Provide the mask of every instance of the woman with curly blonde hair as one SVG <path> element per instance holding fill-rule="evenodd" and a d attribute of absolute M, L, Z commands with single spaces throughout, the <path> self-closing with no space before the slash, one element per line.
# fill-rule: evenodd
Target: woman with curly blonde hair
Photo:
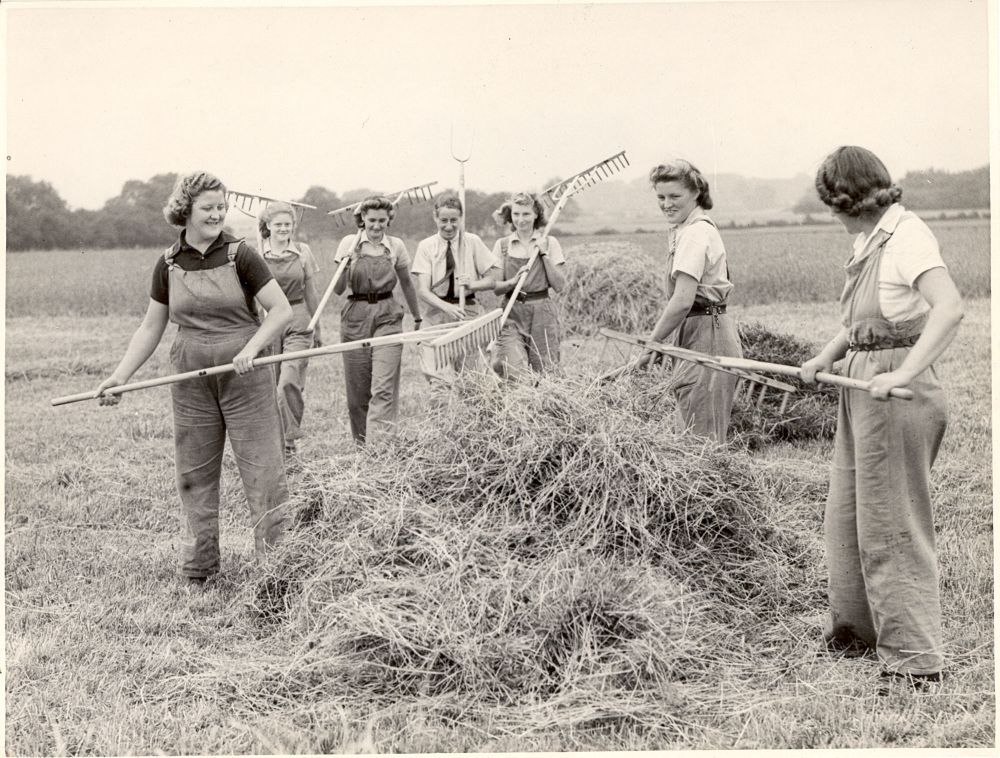
<path fill-rule="evenodd" d="M 349 286 L 350 292 L 341 312 L 341 340 L 346 342 L 402 333 L 403 308 L 392 296 L 398 284 L 413 316 L 416 329 L 421 321 L 418 298 L 410 273 L 410 256 L 402 240 L 386 233 L 396 210 L 390 200 L 380 196 L 370 196 L 362 201 L 353 215 L 359 231 L 344 238 L 339 245 L 334 262 L 337 267 L 346 257 L 348 264 L 345 274 L 335 284 L 334 292 L 341 295 Z M 352 436 L 358 445 L 364 444 L 372 432 L 391 434 L 396 426 L 401 369 L 402 345 L 384 345 L 343 352 L 347 400 Z"/>
<path fill-rule="evenodd" d="M 903 679 L 919 690 L 940 679 L 943 664 L 941 617 L 929 477 L 947 422 L 946 398 L 932 364 L 953 340 L 963 315 L 962 301 L 941 257 L 936 239 L 926 224 L 899 203 L 902 193 L 879 158 L 862 147 L 846 146 L 836 149 L 822 164 L 814 182 L 820 198 L 855 239 L 841 298 L 842 328 L 818 355 L 802 365 L 802 379 L 812 382 L 817 371 L 830 371 L 834 361 L 843 360 L 843 374 L 872 383 L 869 394 L 841 389 L 831 477 L 824 522 L 831 616 L 824 636 L 832 651 L 875 650 L 885 666 L 883 676 Z M 890 389 L 906 386 L 914 392 L 914 400 L 886 402 Z"/>
<path fill-rule="evenodd" d="M 278 352 L 285 353 L 308 349 L 319 343 L 319 324 L 313 329 L 309 328 L 310 320 L 320 301 L 315 282 L 319 267 L 308 244 L 293 240 L 297 220 L 294 206 L 285 202 L 271 202 L 261 211 L 258 224 L 264 259 L 288 300 L 293 312 L 292 322 L 282 331 L 277 344 Z M 279 413 L 281 417 L 286 455 L 295 454 L 296 440 L 302 436 L 301 428 L 304 411 L 304 386 L 308 359 L 288 360 L 278 364 L 277 388 Z"/>
<path fill-rule="evenodd" d="M 286 520 L 283 505 L 287 497 L 280 422 L 274 389 L 274 375 L 271 366 L 254 369 L 254 358 L 266 353 L 292 318 L 292 308 L 265 263 L 252 247 L 222 230 L 227 210 L 226 189 L 220 180 L 205 171 L 180 176 L 163 212 L 170 225 L 183 227 L 178 239 L 155 263 L 147 312 L 114 373 L 97 388 L 101 405 L 116 405 L 121 396 L 100 394 L 125 382 L 154 353 L 169 320 L 179 327 L 170 355 L 177 374 L 232 362 L 236 372 L 191 379 L 171 385 L 175 435 L 175 461 L 182 511 L 181 574 L 195 586 L 219 571 L 219 489 L 224 443 L 229 437 L 253 520 L 256 552 L 260 555 L 279 538 Z M 254 303 L 255 297 L 268 312 L 261 322 Z"/>
<path fill-rule="evenodd" d="M 560 327 L 558 304 L 549 297 L 550 290 L 558 293 L 565 288 L 566 278 L 563 272 L 565 257 L 557 239 L 541 234 L 546 222 L 544 205 L 532 193 L 522 192 L 514 195 L 493 214 L 497 223 L 507 225 L 513 232 L 497 240 L 493 249 L 493 257 L 499 261 L 502 279 L 493 287 L 498 296 L 509 295 L 515 288 L 517 280 L 526 267 L 534 251 L 539 251 L 498 338 L 493 365 L 495 372 L 507 378 L 527 377 L 530 370 L 540 374 L 559 363 Z"/>

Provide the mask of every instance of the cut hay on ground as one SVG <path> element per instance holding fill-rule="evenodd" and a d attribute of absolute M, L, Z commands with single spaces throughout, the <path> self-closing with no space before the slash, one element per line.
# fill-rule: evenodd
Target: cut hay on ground
<path fill-rule="evenodd" d="M 299 523 L 246 600 L 261 627 L 288 649 L 282 668 L 284 689 L 310 701 L 351 697 L 378 707 L 409 702 L 455 726 L 522 734 L 549 728 L 641 728 L 668 739 L 697 729 L 699 704 L 715 667 L 745 664 L 746 638 L 780 612 L 800 611 L 817 601 L 805 541 L 774 498 L 774 489 L 745 455 L 673 434 L 640 382 L 600 388 L 562 377 L 543 378 L 538 387 L 510 386 L 500 389 L 492 376 L 465 375 L 433 417 L 388 446 L 310 469 L 300 490 Z"/>
<path fill-rule="evenodd" d="M 733 411 L 730 431 L 751 448 L 782 440 L 829 439 L 833 437 L 836 426 L 839 391 L 836 387 L 824 384 L 809 386 L 794 378 L 774 376 L 782 381 L 795 387 L 797 391 L 790 397 L 784 413 L 779 412 L 784 393 L 768 389 L 761 404 L 757 405 L 760 386 L 756 384 L 752 399 L 742 386 Z M 745 359 L 797 366 L 817 355 L 822 347 L 793 336 L 772 331 L 765 325 L 758 322 L 738 322 L 737 327 Z"/>

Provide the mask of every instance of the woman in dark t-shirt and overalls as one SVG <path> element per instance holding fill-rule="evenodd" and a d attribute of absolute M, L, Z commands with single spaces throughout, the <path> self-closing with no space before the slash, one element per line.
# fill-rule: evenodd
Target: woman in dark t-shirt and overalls
<path fill-rule="evenodd" d="M 168 223 L 184 227 L 178 239 L 155 264 L 150 301 L 144 318 L 114 373 L 99 386 L 98 392 L 126 383 L 155 351 L 169 320 L 179 327 L 170 354 L 174 370 L 180 373 L 233 362 L 236 371 L 171 384 L 175 435 L 175 463 L 182 510 L 181 573 L 195 586 L 219 571 L 219 491 L 223 448 L 228 433 L 254 523 L 255 549 L 259 556 L 278 539 L 286 519 L 282 505 L 287 498 L 281 434 L 271 366 L 253 370 L 253 359 L 267 350 L 292 318 L 291 306 L 261 257 L 250 247 L 222 230 L 227 208 L 225 187 L 218 178 L 203 171 L 180 177 L 163 211 Z M 117 405 L 121 396 L 100 395 L 101 405 Z M 268 313 L 261 323 L 254 303 L 255 296 Z"/>

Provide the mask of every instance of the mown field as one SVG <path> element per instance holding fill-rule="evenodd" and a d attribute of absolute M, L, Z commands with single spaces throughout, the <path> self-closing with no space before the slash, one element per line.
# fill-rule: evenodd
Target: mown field
<path fill-rule="evenodd" d="M 875 660 L 832 658 L 818 651 L 823 602 L 821 515 L 831 443 L 824 439 L 715 451 L 692 450 L 657 433 L 659 393 L 637 385 L 635 403 L 617 389 L 604 419 L 592 417 L 602 401 L 586 383 L 599 369 L 600 341 L 579 333 L 563 342 L 565 375 L 510 396 L 537 415 L 526 419 L 507 409 L 517 427 L 462 441 L 470 449 L 482 446 L 491 468 L 461 468 L 460 453 L 420 448 L 476 427 L 468 409 L 428 390 L 411 347 L 404 353 L 401 444 L 368 460 L 350 445 L 339 358 L 315 359 L 310 366 L 302 463 L 289 475 L 301 526 L 264 566 L 254 562 L 240 486 L 228 453 L 223 483 L 223 574 L 200 593 L 189 592 L 175 577 L 177 514 L 168 390 L 133 392 L 114 410 L 87 403 L 52 409 L 49 398 L 90 389 L 114 368 L 145 306 L 149 270 L 158 250 L 8 254 L 5 375 L 6 751 L 9 755 L 377 752 L 789 748 L 986 748 L 995 745 L 988 225 L 960 223 L 935 225 L 947 261 L 967 301 L 967 320 L 937 369 L 949 392 L 951 423 L 933 477 L 949 677 L 931 692 L 879 694 Z M 584 453 L 591 423 L 612 436 L 650 396 L 634 434 L 695 470 L 704 465 L 743 489 L 717 489 L 719 508 L 746 507 L 736 533 L 757 540 L 757 526 L 769 525 L 753 567 L 729 563 L 710 579 L 680 575 L 643 545 L 598 551 L 630 515 L 606 503 L 547 533 L 527 500 L 500 516 L 462 514 L 444 491 L 429 505 L 425 471 L 407 467 L 409 460 L 435 465 L 464 499 L 507 476 L 515 483 L 564 432 L 541 422 L 563 412 Z M 737 290 L 735 317 L 818 343 L 833 332 L 848 236 L 828 230 L 753 230 L 725 233 Z M 634 250 L 654 269 L 662 241 L 655 234 L 566 239 L 565 245 Z M 556 677 L 551 687 L 530 686 L 531 669 L 499 665 L 536 661 L 527 639 L 548 652 L 537 678 Z M 167 374 L 170 333 L 137 378 Z M 714 565 L 696 539 L 669 559 Z M 608 468 L 607 489 L 630 496 L 635 487 Z M 336 303 L 323 318 L 326 335 L 336 334 Z M 548 620 L 542 635 L 518 602 Z M 734 580 L 762 582 L 739 600 Z M 498 390 L 472 389 L 493 404 L 504 405 Z M 552 616 L 571 597 L 567 627 Z M 493 444 L 507 446 L 511 473 Z M 564 458 L 564 469 L 579 472 L 580 460 Z M 393 473 L 379 490 L 373 472 Z M 526 681 L 521 694 L 501 684 Z M 586 475 L 562 486 L 583 487 Z"/>

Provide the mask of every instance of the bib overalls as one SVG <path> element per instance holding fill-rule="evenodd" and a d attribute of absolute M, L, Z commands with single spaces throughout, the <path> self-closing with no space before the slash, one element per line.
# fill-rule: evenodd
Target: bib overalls
<path fill-rule="evenodd" d="M 511 310 L 497 341 L 497 351 L 493 366 L 496 373 L 509 378 L 516 378 L 527 373 L 528 369 L 541 373 L 554 367 L 560 361 L 560 329 L 558 304 L 549 297 L 549 283 L 540 256 L 527 274 L 521 293 Z M 509 255 L 509 240 L 501 240 L 501 265 L 504 279 L 511 279 L 528 260 Z M 531 246 L 539 244 L 533 240 Z"/>
<path fill-rule="evenodd" d="M 357 443 L 363 444 L 370 433 L 393 433 L 397 419 L 402 345 L 391 345 L 347 351 L 343 355 L 347 399 L 352 436 Z M 391 295 L 398 280 L 389 251 L 383 249 L 383 253 L 376 255 L 365 254 L 356 249 L 352 253 L 348 273 L 351 292 L 341 311 L 341 338 L 344 342 L 402 333 L 403 308 Z"/>
<path fill-rule="evenodd" d="M 946 398 L 932 366 L 907 385 L 915 394 L 913 401 L 876 400 L 864 392 L 841 389 L 831 479 L 825 514 L 825 534 L 831 616 L 827 639 L 846 644 L 856 639 L 875 649 L 889 670 L 917 674 L 939 672 L 943 666 L 941 620 L 929 474 L 944 434 L 947 420 Z M 849 377 L 865 380 L 900 367 L 923 328 L 927 316 L 892 323 L 883 316 L 878 295 L 878 278 L 882 256 L 891 233 L 880 229 L 859 257 L 847 265 L 847 279 L 841 299 L 842 322 L 849 328 L 849 345 L 844 368 Z"/>
<path fill-rule="evenodd" d="M 279 538 L 287 518 L 283 506 L 287 498 L 280 422 L 275 398 L 273 369 L 264 366 L 241 376 L 233 372 L 183 381 L 171 385 L 177 482 L 182 507 L 181 574 L 190 577 L 206 577 L 219 571 L 219 491 L 224 443 L 228 435 L 253 521 L 255 550 L 259 556 Z M 176 244 L 167 251 L 169 319 L 179 326 L 170 354 L 174 371 L 179 373 L 229 363 L 260 327 L 248 304 L 236 271 L 235 256 L 240 243 L 230 243 L 227 264 L 209 270 L 184 271 L 172 261 L 179 248 Z"/>
<path fill-rule="evenodd" d="M 305 300 L 305 266 L 301 256 L 293 251 L 278 255 L 268 255 L 263 257 L 292 307 L 293 317 L 280 336 L 277 343 L 277 353 L 283 353 L 309 349 L 313 346 L 313 330 L 307 328 L 311 319 Z M 304 411 L 304 388 L 308 358 L 278 363 L 277 397 L 285 444 L 291 445 L 302 436 L 301 427 Z"/>

